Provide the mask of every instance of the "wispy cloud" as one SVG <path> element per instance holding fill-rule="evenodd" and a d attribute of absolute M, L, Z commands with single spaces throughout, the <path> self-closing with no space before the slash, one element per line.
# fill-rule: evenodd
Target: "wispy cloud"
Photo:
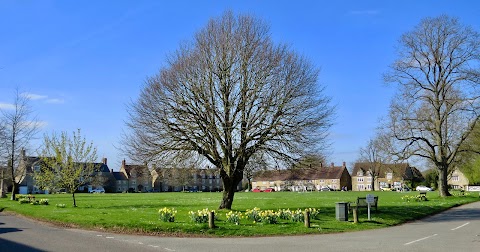
<path fill-rule="evenodd" d="M 63 104 L 64 102 L 64 100 L 62 99 L 52 98 L 54 99 L 48 99 L 45 101 L 46 103 L 55 104 Z"/>
<path fill-rule="evenodd" d="M 30 100 L 42 100 L 48 98 L 48 96 L 44 95 L 42 95 L 30 93 L 25 92 L 20 95 Z"/>
<path fill-rule="evenodd" d="M 63 99 L 57 98 L 52 98 L 48 97 L 50 96 L 37 94 L 25 92 L 20 95 L 30 100 L 37 100 L 42 101 L 46 103 L 53 104 L 63 104 L 65 101 Z"/>
<path fill-rule="evenodd" d="M 39 129 L 44 128 L 48 125 L 48 122 L 44 121 L 23 121 L 22 124 L 22 126 L 29 128 L 35 128 Z"/>
<path fill-rule="evenodd" d="M 12 110 L 16 108 L 15 107 L 13 104 L 4 103 L 0 103 L 0 109 Z"/>
<path fill-rule="evenodd" d="M 355 15 L 376 15 L 380 13 L 380 11 L 378 10 L 353 10 L 348 12 L 350 13 L 348 14 Z"/>

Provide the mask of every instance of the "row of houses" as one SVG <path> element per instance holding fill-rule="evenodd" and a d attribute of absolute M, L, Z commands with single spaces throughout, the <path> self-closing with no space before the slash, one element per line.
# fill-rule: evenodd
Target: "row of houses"
<path fill-rule="evenodd" d="M 335 166 L 333 163 L 329 166 L 312 167 L 305 169 L 281 170 L 265 171 L 258 173 L 252 180 L 252 188 L 262 190 L 272 188 L 277 191 L 287 190 L 292 191 L 308 191 L 315 190 L 319 191 L 324 188 L 328 188 L 332 190 L 351 190 L 356 191 L 401 190 L 415 188 L 415 186 L 424 181 L 424 177 L 420 171 L 407 163 L 389 164 L 383 164 L 377 167 L 374 175 L 370 171 L 371 163 L 355 163 L 351 173 L 350 174 L 344 161 L 342 166 Z M 449 178 L 448 183 L 453 189 L 468 189 L 468 180 L 459 170 L 455 170 Z"/>
<path fill-rule="evenodd" d="M 269 170 L 257 172 L 252 180 L 252 188 L 263 190 L 271 188 L 277 191 L 287 190 L 294 191 L 315 190 L 319 191 L 325 188 L 336 190 L 371 191 L 373 184 L 374 190 L 412 188 L 417 184 L 424 181 L 422 174 L 417 168 L 411 166 L 407 163 L 381 165 L 378 169 L 375 180 L 369 170 L 370 163 L 355 163 L 351 174 L 344 161 L 341 166 L 336 166 L 332 163 L 328 166 L 311 167 L 302 169 L 278 170 Z M 198 191 L 219 191 L 223 190 L 222 182 L 217 169 L 158 168 L 154 166 L 149 168 L 146 164 L 128 164 L 123 160 L 118 172 L 108 167 L 107 158 L 103 158 L 101 163 L 93 164 L 97 169 L 94 180 L 89 184 L 79 189 L 86 192 L 95 188 L 103 188 L 107 192 L 156 192 L 189 190 Z M 41 188 L 36 187 L 33 175 L 35 171 L 39 171 L 41 158 L 27 155 L 23 150 L 20 156 L 19 169 L 23 172 L 20 177 L 20 186 L 19 193 L 23 194 L 30 193 L 45 193 Z M 468 185 L 468 181 L 462 173 L 456 170 L 449 179 L 449 183 L 455 189 L 463 189 Z M 237 190 L 242 190 L 243 183 L 239 183 Z"/>
<path fill-rule="evenodd" d="M 78 190 L 87 192 L 92 189 L 103 188 L 107 192 L 151 192 L 174 191 L 190 190 L 199 191 L 219 191 L 223 190 L 223 186 L 218 171 L 210 168 L 202 169 L 191 169 L 185 168 L 181 169 L 148 167 L 148 165 L 128 164 L 124 159 L 118 172 L 108 167 L 107 158 L 103 158 L 101 163 L 93 163 L 96 170 L 92 177 L 94 178 L 89 184 L 84 186 Z M 38 193 L 46 193 L 41 188 L 37 187 L 34 178 L 34 171 L 40 171 L 41 157 L 27 156 L 24 149 L 21 154 L 18 168 L 21 172 L 18 177 L 20 182 L 19 189 L 19 194 Z M 239 184 L 237 189 L 241 190 L 241 184 Z"/>

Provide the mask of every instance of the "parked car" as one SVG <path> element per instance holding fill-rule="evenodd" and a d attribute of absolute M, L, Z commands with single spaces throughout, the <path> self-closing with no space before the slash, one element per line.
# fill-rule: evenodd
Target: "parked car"
<path fill-rule="evenodd" d="M 386 187 L 381 187 L 381 189 L 380 187 L 381 191 L 392 191 L 393 189 L 394 188 Z"/>
<path fill-rule="evenodd" d="M 89 190 L 89 193 L 105 193 L 105 190 L 102 188 L 98 189 L 93 189 Z"/>
<path fill-rule="evenodd" d="M 260 189 L 256 188 L 251 191 L 253 192 L 262 192 Z"/>
<path fill-rule="evenodd" d="M 416 189 L 416 191 L 432 191 L 432 188 L 425 186 L 417 186 Z"/>
<path fill-rule="evenodd" d="M 321 191 L 331 191 L 331 189 L 327 186 L 322 186 L 320 190 Z"/>
<path fill-rule="evenodd" d="M 263 191 L 265 192 L 275 192 L 275 189 L 273 188 L 268 188 Z"/>

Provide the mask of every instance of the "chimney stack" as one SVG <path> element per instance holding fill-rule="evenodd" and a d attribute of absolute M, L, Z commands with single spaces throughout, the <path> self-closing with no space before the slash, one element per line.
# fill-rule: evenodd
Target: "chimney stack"
<path fill-rule="evenodd" d="M 124 158 L 122 161 L 122 167 L 125 167 L 126 166 L 126 162 Z"/>
<path fill-rule="evenodd" d="M 102 158 L 102 163 L 105 165 L 107 165 L 107 158 L 103 157 L 105 158 Z"/>
<path fill-rule="evenodd" d="M 332 169 L 334 167 L 334 163 L 332 161 L 331 165 Z"/>
<path fill-rule="evenodd" d="M 110 169 L 110 173 L 113 173 L 113 169 Z"/>
<path fill-rule="evenodd" d="M 346 162 L 343 162 L 343 167 L 346 168 Z"/>

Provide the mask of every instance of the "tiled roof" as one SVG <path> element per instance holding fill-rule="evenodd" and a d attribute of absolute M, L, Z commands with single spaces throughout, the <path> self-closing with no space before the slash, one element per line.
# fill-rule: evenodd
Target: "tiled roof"
<path fill-rule="evenodd" d="M 260 172 L 254 175 L 253 181 L 274 181 L 278 180 L 282 181 L 289 180 L 303 180 L 326 179 L 340 179 L 343 173 L 346 168 L 342 166 L 337 166 L 335 167 L 321 167 L 314 169 L 303 169 L 281 170 L 269 170 Z"/>
<path fill-rule="evenodd" d="M 110 172 L 110 170 L 108 166 L 106 164 L 102 163 L 94 163 L 95 170 L 98 172 Z"/>
<path fill-rule="evenodd" d="M 385 178 L 387 173 L 392 172 L 395 177 L 401 177 L 404 179 L 416 179 L 423 180 L 423 176 L 420 171 L 416 168 L 411 166 L 407 163 L 401 163 L 397 164 L 381 164 L 378 178 Z M 369 171 L 371 163 L 365 162 L 355 163 L 352 173 L 352 176 L 357 176 L 358 171 L 361 170 L 365 173 Z"/>
<path fill-rule="evenodd" d="M 113 175 L 116 180 L 128 180 L 128 179 L 123 172 L 113 172 Z"/>

